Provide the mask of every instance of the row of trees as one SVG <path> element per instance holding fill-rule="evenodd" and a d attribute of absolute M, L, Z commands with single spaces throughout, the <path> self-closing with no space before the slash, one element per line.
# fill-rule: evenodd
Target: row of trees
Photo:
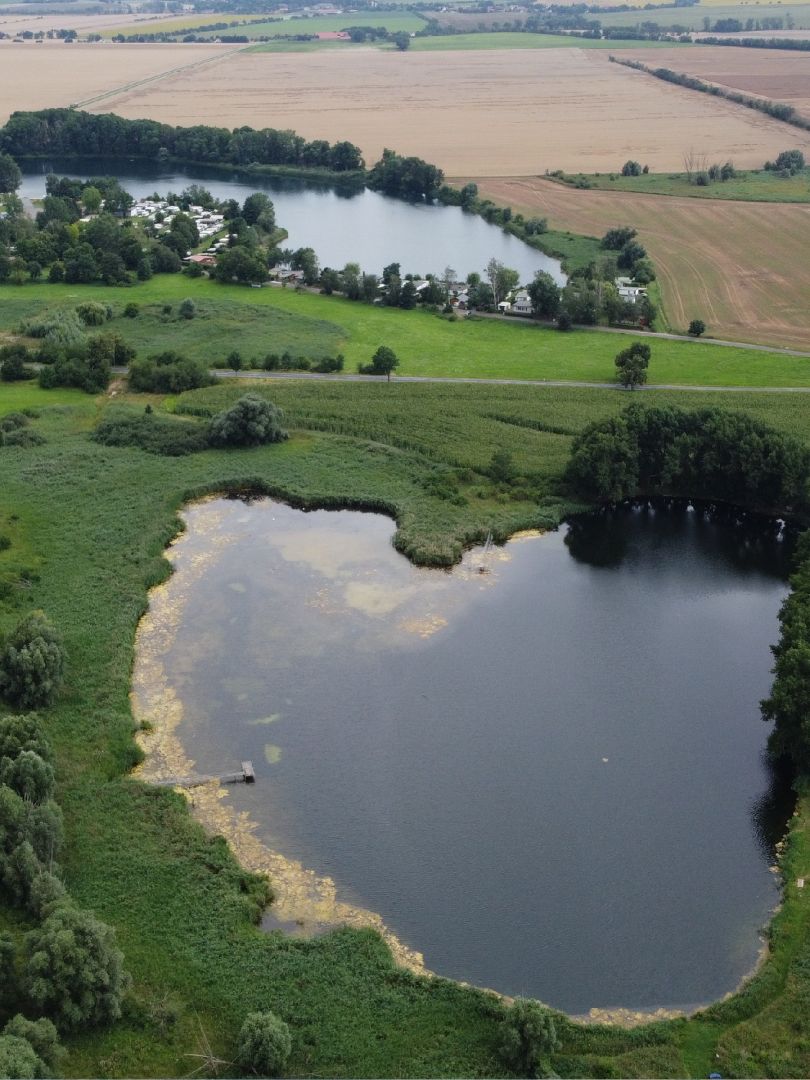
<path fill-rule="evenodd" d="M 0 1008 L 24 1000 L 39 1019 L 32 1021 L 15 1016 L 0 1035 L 0 1076 L 47 1076 L 56 1067 L 60 1054 L 56 1031 L 70 1031 L 84 1026 L 110 1023 L 121 1015 L 121 1000 L 129 982 L 112 930 L 73 903 L 62 884 L 58 862 L 62 841 L 62 811 L 54 799 L 54 756 L 38 715 L 32 711 L 0 717 L 0 892 L 5 902 L 24 910 L 35 927 L 20 941 L 0 934 Z M 34 612 L 22 620 L 0 647 L 0 697 L 18 709 L 40 709 L 52 704 L 63 682 L 66 658 L 62 637 L 42 612 Z"/>
<path fill-rule="evenodd" d="M 93 114 L 71 109 L 48 109 L 40 112 L 14 112 L 0 133 L 0 149 L 14 156 L 53 156 L 66 155 L 121 157 L 142 157 L 157 160 L 171 158 L 199 162 L 320 168 L 342 173 L 363 170 L 364 164 L 360 149 L 346 140 L 332 144 L 324 140 L 308 141 L 291 130 L 240 128 L 233 130 L 208 126 L 176 127 L 150 120 L 130 120 L 111 114 Z"/>

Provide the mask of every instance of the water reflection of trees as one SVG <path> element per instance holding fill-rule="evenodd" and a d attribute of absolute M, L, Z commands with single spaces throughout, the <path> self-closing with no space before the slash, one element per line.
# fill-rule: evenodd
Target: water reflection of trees
<path fill-rule="evenodd" d="M 785 580 L 790 571 L 792 554 L 798 530 L 779 519 L 745 512 L 727 504 L 688 501 L 684 499 L 657 498 L 652 500 L 636 500 L 575 516 L 569 520 L 565 543 L 573 559 L 592 566 L 607 568 L 620 566 L 635 546 L 634 541 L 649 540 L 656 546 L 671 546 L 686 536 L 702 555 L 722 559 L 741 573 L 755 572 Z"/>
<path fill-rule="evenodd" d="M 774 861 L 776 844 L 784 837 L 788 822 L 795 808 L 796 796 L 793 787 L 794 773 L 786 759 L 775 761 L 766 756 L 764 762 L 768 777 L 768 786 L 764 793 L 752 804 L 750 814 L 756 838 L 762 854 L 769 864 Z"/>

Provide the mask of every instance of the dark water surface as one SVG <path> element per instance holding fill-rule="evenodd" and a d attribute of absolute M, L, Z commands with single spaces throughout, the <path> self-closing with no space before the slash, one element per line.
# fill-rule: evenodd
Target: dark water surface
<path fill-rule="evenodd" d="M 194 181 L 203 184 L 219 199 L 234 198 L 241 202 L 255 190 L 265 191 L 274 203 L 278 225 L 288 230 L 289 237 L 284 246 L 295 248 L 309 246 L 316 251 L 321 265 L 341 269 L 349 261 L 359 262 L 366 272 L 379 274 L 384 266 L 400 261 L 402 273 L 442 274 L 449 265 L 463 278 L 473 270 L 483 275 L 487 262 L 493 257 L 519 271 L 522 284 L 531 281 L 537 269 L 550 273 L 560 285 L 566 282 L 559 263 L 484 220 L 457 207 L 413 203 L 388 197 L 355 185 L 341 187 L 291 178 L 273 177 L 200 166 L 186 169 L 134 161 L 123 164 L 118 159 L 84 159 L 79 173 L 75 159 L 23 164 L 23 182 L 18 194 L 23 198 L 43 198 L 47 171 L 73 177 L 114 175 L 135 198 L 181 191 Z"/>
<path fill-rule="evenodd" d="M 394 525 L 385 517 L 354 512 L 302 512 L 274 502 L 214 501 L 190 508 L 179 563 L 222 545 L 193 592 L 165 670 L 186 706 L 179 735 L 201 772 L 220 772 L 247 757 L 257 766 L 257 784 L 229 789 L 236 807 L 250 812 L 267 844 L 336 880 L 341 896 L 374 910 L 440 974 L 543 1000 L 574 1013 L 596 1006 L 675 1007 L 703 1003 L 732 989 L 756 962 L 762 928 L 778 898 L 771 845 L 786 812 L 762 758 L 767 731 L 757 705 L 767 691 L 778 608 L 785 594 L 785 546 L 772 526 L 721 522 L 686 507 L 626 508 L 582 519 L 554 534 L 512 542 L 489 557 L 473 553 L 452 573 L 414 568 L 390 546 Z"/>

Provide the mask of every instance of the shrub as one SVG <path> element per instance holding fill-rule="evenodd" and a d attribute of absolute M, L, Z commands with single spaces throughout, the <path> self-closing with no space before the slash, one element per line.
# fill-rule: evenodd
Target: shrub
<path fill-rule="evenodd" d="M 117 946 L 114 931 L 88 912 L 79 910 L 64 902 L 55 908 L 40 927 L 26 935 L 24 989 L 35 1006 L 51 1016 L 59 1029 L 69 1030 L 80 1026 L 110 1023 L 121 1016 L 121 1002 L 129 981 L 123 965 L 123 955 Z"/>
<path fill-rule="evenodd" d="M 62 637 L 42 611 L 35 611 L 20 622 L 12 632 L 0 653 L 0 693 L 16 706 L 28 709 L 50 704 L 62 684 L 64 671 L 65 653 Z"/>
<path fill-rule="evenodd" d="M 93 301 L 87 301 L 77 306 L 75 310 L 77 315 L 86 326 L 100 326 L 111 317 L 111 309 L 106 305 Z"/>
<path fill-rule="evenodd" d="M 25 751 L 32 751 L 45 761 L 52 761 L 52 754 L 50 746 L 44 735 L 40 719 L 36 713 L 14 715 L 7 715 L 0 717 L 0 758 L 15 758 Z"/>
<path fill-rule="evenodd" d="M 276 1076 L 282 1071 L 291 1053 L 292 1041 L 288 1025 L 273 1013 L 268 1011 L 252 1013 L 247 1016 L 239 1033 L 238 1048 L 238 1062 L 242 1069 L 266 1077 Z"/>
<path fill-rule="evenodd" d="M 632 160 L 628 160 L 623 166 L 621 171 L 623 176 L 639 176 L 642 172 L 642 168 L 639 162 Z"/>
<path fill-rule="evenodd" d="M 167 456 L 182 456 L 205 449 L 208 444 L 208 426 L 156 415 L 152 412 L 137 413 L 121 410 L 109 410 L 90 437 L 102 445 L 122 447 L 135 446 L 149 453 Z"/>
<path fill-rule="evenodd" d="M 194 318 L 197 312 L 196 305 L 193 299 L 189 298 L 185 298 L 180 304 L 178 308 L 178 313 L 179 317 L 188 320 L 190 320 Z"/>
<path fill-rule="evenodd" d="M 28 1041 L 12 1035 L 2 1034 L 0 1038 L 0 1077 L 17 1078 L 21 1080 L 37 1080 L 48 1075 L 48 1069 Z"/>
<path fill-rule="evenodd" d="M 502 1027 L 501 1052 L 505 1064 L 520 1076 L 533 1077 L 537 1075 L 543 1059 L 556 1050 L 559 1045 L 552 1013 L 538 1002 L 518 998 L 511 1007 L 505 1011 Z"/>
<path fill-rule="evenodd" d="M 54 773 L 52 765 L 41 758 L 34 750 L 24 750 L 17 757 L 0 757 L 0 782 L 8 786 L 28 802 L 39 804 L 46 800 L 52 793 L 54 781 Z"/>
<path fill-rule="evenodd" d="M 211 443 L 218 446 L 253 446 L 282 441 L 289 436 L 281 426 L 283 415 L 280 409 L 265 399 L 254 394 L 247 394 L 238 400 L 228 409 L 216 415 L 211 422 Z"/>
<path fill-rule="evenodd" d="M 130 364 L 128 375 L 130 389 L 137 392 L 176 393 L 212 384 L 215 380 L 200 362 L 186 358 L 179 354 L 170 351 L 143 359 L 135 360 Z"/>
<path fill-rule="evenodd" d="M 20 381 L 33 378 L 35 373 L 32 369 L 28 368 L 25 363 L 28 358 L 28 350 L 23 345 L 13 345 L 0 348 L 0 380 L 4 382 Z"/>
<path fill-rule="evenodd" d="M 14 938 L 6 934 L 0 934 L 0 1008 L 5 1012 L 10 1002 L 17 997 L 16 946 Z M 0 1070 L 0 1076 L 4 1074 Z"/>
<path fill-rule="evenodd" d="M 84 325 L 75 310 L 56 310 L 28 320 L 21 325 L 20 331 L 27 336 L 42 339 L 51 344 L 58 345 L 70 345 L 82 341 L 84 337 Z"/>
<path fill-rule="evenodd" d="M 54 906 L 65 900 L 66 892 L 64 885 L 51 871 L 41 869 L 33 878 L 30 884 L 27 905 L 28 909 L 35 918 L 42 920 L 50 913 Z"/>
<path fill-rule="evenodd" d="M 125 305 L 123 312 L 123 316 L 129 318 L 137 318 L 141 310 L 137 302 L 130 302 Z"/>
<path fill-rule="evenodd" d="M 30 1020 L 17 1013 L 6 1025 L 3 1031 L 3 1035 L 26 1040 L 32 1047 L 37 1055 L 51 1071 L 57 1069 L 64 1054 L 64 1049 L 60 1046 L 56 1029 L 48 1019 L 42 1018 L 35 1021 Z"/>

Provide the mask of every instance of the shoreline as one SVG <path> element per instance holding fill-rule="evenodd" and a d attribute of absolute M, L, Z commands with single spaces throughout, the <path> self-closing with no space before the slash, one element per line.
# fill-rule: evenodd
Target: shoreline
<path fill-rule="evenodd" d="M 430 976 L 421 953 L 407 946 L 388 928 L 378 913 L 339 900 L 334 881 L 267 847 L 256 834 L 259 826 L 247 812 L 238 812 L 228 800 L 227 788 L 216 779 L 191 789 L 175 787 L 187 801 L 193 817 L 211 835 L 223 835 L 243 869 L 269 877 L 274 898 L 267 912 L 280 923 L 293 923 L 307 936 L 347 926 L 357 929 L 374 929 L 382 936 L 397 964 L 416 974 Z M 215 538 L 209 551 L 178 570 L 177 563 L 186 533 L 182 532 L 172 541 L 164 555 L 174 568 L 169 578 L 149 591 L 149 607 L 137 626 L 130 696 L 133 715 L 139 726 L 135 737 L 146 758 L 131 775 L 149 784 L 194 773 L 195 762 L 187 754 L 176 732 L 183 718 L 183 704 L 168 681 L 161 658 L 173 641 L 181 622 L 189 591 L 228 543 L 227 538 Z"/>
<path fill-rule="evenodd" d="M 377 912 L 341 900 L 334 880 L 271 848 L 257 835 L 259 823 L 229 803 L 227 786 L 215 778 L 190 788 L 176 785 L 173 789 L 184 797 L 194 818 L 209 835 L 223 835 L 239 864 L 249 872 L 268 877 L 274 897 L 262 916 L 277 924 L 264 930 L 305 939 L 343 927 L 376 930 L 387 944 L 397 966 L 429 978 L 442 977 L 426 967 L 423 955 L 399 939 Z M 196 769 L 177 733 L 184 716 L 183 703 L 168 681 L 162 658 L 177 637 L 190 591 L 232 539 L 212 532 L 209 549 L 192 557 L 184 567 L 177 566 L 188 533 L 184 527 L 170 542 L 163 555 L 173 568 L 168 578 L 148 591 L 148 606 L 136 629 L 130 700 L 137 726 L 135 738 L 145 758 L 130 774 L 136 779 L 165 786 L 168 779 L 193 775 Z M 576 1023 L 634 1028 L 658 1021 L 690 1018 L 737 995 L 761 972 L 771 953 L 766 930 L 784 903 L 783 882 L 780 897 L 760 933 L 761 941 L 753 967 L 741 977 L 737 985 L 715 1001 L 678 1008 L 591 1007 L 585 1014 L 564 1014 Z M 493 995 L 508 1005 L 515 999 L 502 992 L 454 979 L 459 985 Z M 218 499 L 221 493 L 212 493 L 185 505 L 184 509 Z M 539 534 L 534 530 L 521 530 L 508 539 L 518 540 Z M 777 847 L 777 864 L 771 870 L 779 875 L 779 860 L 785 839 Z M 182 509 L 179 516 L 185 526 Z"/>

